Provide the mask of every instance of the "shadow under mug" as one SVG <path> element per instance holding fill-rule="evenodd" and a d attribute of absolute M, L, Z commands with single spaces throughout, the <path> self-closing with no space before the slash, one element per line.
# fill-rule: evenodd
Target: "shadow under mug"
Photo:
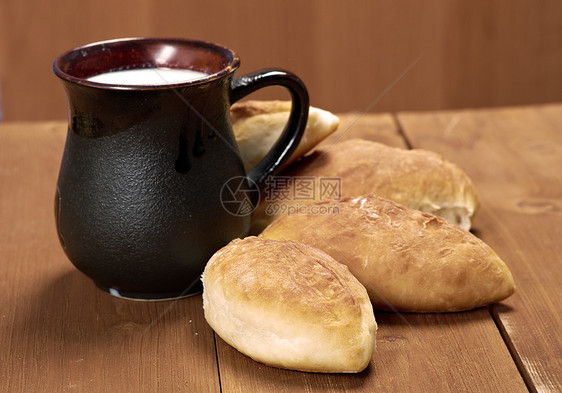
<path fill-rule="evenodd" d="M 56 189 L 55 216 L 60 242 L 70 261 L 104 290 L 116 296 L 138 299 L 167 299 L 201 292 L 200 275 L 212 254 L 233 239 L 247 235 L 250 225 L 250 213 L 258 202 L 260 188 L 267 177 L 275 174 L 295 149 L 306 127 L 309 103 L 306 87 L 298 77 L 287 71 L 270 69 L 237 78 L 233 76 L 241 61 L 232 50 L 212 43 L 183 39 L 129 38 L 94 43 L 71 50 L 57 57 L 53 65 L 54 73 L 62 80 L 68 99 L 69 125 Z M 230 105 L 256 90 L 271 85 L 281 85 L 289 90 L 292 101 L 292 109 L 285 129 L 269 154 L 247 175 L 233 134 L 229 113 Z M 134 85 L 106 84 L 88 80 L 91 76 L 113 71 L 156 67 L 186 69 L 202 72 L 207 75 L 188 82 L 158 85 Z"/>

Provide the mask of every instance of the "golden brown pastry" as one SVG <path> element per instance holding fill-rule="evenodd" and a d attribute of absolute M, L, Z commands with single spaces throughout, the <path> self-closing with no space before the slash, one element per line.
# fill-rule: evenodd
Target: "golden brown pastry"
<path fill-rule="evenodd" d="M 288 120 L 291 107 L 291 101 L 244 101 L 233 105 L 230 110 L 233 129 L 240 151 L 246 171 L 250 170 L 264 158 L 281 134 Z M 310 106 L 306 129 L 296 149 L 291 156 L 285 166 L 299 158 L 336 130 L 339 124 L 338 117 L 329 112 Z"/>
<path fill-rule="evenodd" d="M 304 371 L 353 373 L 363 370 L 369 364 L 375 345 L 376 323 L 367 292 L 346 267 L 321 251 L 305 245 L 292 242 L 283 242 L 250 237 L 234 240 L 215 254 L 208 263 L 203 274 L 203 305 L 206 320 L 221 338 L 244 354 L 258 361 L 271 366 Z"/>
<path fill-rule="evenodd" d="M 375 142 L 359 139 L 352 139 L 317 149 L 314 153 L 289 167 L 281 175 L 293 178 L 312 177 L 317 179 L 315 200 L 325 200 L 331 197 L 319 187 L 322 178 L 341 178 L 340 197 L 351 197 L 371 194 L 393 200 L 408 207 L 435 214 L 468 230 L 471 226 L 471 219 L 479 206 L 479 199 L 472 181 L 459 167 L 433 152 L 419 149 L 408 150 L 391 147 Z M 277 203 L 284 207 L 294 204 L 302 205 L 313 201 L 304 199 L 274 201 L 271 192 L 262 198 L 262 202 L 254 214 L 252 233 L 258 233 L 283 212 L 279 209 L 271 209 Z M 286 196 L 295 190 L 290 188 L 287 193 L 276 191 L 273 196 L 280 195 Z"/>
<path fill-rule="evenodd" d="M 515 291 L 515 285 L 509 269 L 490 247 L 469 232 L 438 217 L 402 206 L 392 201 L 373 196 L 346 198 L 341 201 L 319 202 L 309 206 L 311 214 L 298 214 L 282 217 L 272 223 L 260 236 L 265 239 L 292 240 L 321 249 L 338 261 L 347 265 L 355 276 L 366 288 L 375 309 L 414 312 L 443 312 L 467 310 L 505 299 Z"/>

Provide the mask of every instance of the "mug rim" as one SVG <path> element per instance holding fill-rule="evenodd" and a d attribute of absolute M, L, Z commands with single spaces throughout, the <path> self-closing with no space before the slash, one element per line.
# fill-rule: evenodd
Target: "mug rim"
<path fill-rule="evenodd" d="M 116 90 L 157 90 L 196 85 L 206 83 L 212 80 L 219 79 L 228 74 L 232 73 L 238 69 L 240 65 L 240 60 L 237 54 L 232 50 L 222 45 L 207 41 L 201 40 L 182 38 L 156 37 L 126 37 L 100 41 L 90 43 L 70 49 L 56 57 L 53 63 L 53 72 L 60 78 L 66 81 L 81 85 L 103 89 Z M 91 51 L 97 49 L 104 51 L 109 47 L 110 48 L 135 42 L 140 43 L 165 44 L 170 45 L 177 44 L 210 50 L 226 59 L 226 65 L 218 71 L 200 78 L 182 82 L 173 83 L 144 85 L 140 84 L 136 85 L 129 85 L 95 82 L 83 77 L 74 76 L 67 72 L 63 71 L 65 63 L 70 61 L 71 56 L 79 52 L 86 58 L 85 51 Z M 119 71 L 116 69 L 104 71 L 106 72 Z M 141 69 L 144 67 L 134 67 L 133 69 Z M 94 74 L 87 77 L 93 76 L 98 74 Z M 152 67 L 158 67 L 156 64 Z"/>

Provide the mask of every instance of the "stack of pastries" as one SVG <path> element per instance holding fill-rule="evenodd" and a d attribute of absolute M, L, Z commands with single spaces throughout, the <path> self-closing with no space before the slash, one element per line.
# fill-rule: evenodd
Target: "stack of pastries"
<path fill-rule="evenodd" d="M 375 348 L 376 323 L 372 309 L 405 312 L 448 312 L 468 310 L 503 300 L 515 292 L 515 285 L 508 267 L 489 246 L 469 232 L 472 218 L 478 208 L 479 200 L 472 180 L 458 167 L 432 151 L 398 149 L 362 139 L 354 139 L 317 149 L 311 154 L 305 155 L 338 127 L 339 119 L 329 112 L 310 107 L 308 126 L 302 141 L 282 175 L 292 178 L 301 176 L 307 178 L 329 177 L 341 179 L 341 192 L 336 199 L 298 201 L 305 209 L 299 209 L 297 214 L 268 214 L 267 206 L 275 200 L 263 201 L 254 213 L 253 230 L 258 235 L 234 240 L 215 254 L 208 263 L 202 277 L 204 317 L 220 337 L 246 355 L 267 365 L 304 371 L 323 372 L 360 372 L 368 366 Z M 231 115 L 241 154 L 249 170 L 265 155 L 283 129 L 290 109 L 290 103 L 253 101 L 234 105 Z M 298 202 L 284 199 L 287 204 Z"/>

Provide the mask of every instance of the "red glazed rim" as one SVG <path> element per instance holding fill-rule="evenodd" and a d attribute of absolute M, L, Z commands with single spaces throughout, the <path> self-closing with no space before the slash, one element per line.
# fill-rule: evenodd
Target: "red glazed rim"
<path fill-rule="evenodd" d="M 57 57 L 53 64 L 53 72 L 63 80 L 82 85 L 99 88 L 119 90 L 154 90 L 201 84 L 222 77 L 227 74 L 232 73 L 240 66 L 240 59 L 233 51 L 220 45 L 204 41 L 175 38 L 136 37 L 117 39 L 97 42 L 78 47 L 68 51 Z M 87 80 L 91 76 L 106 72 L 133 69 L 152 68 L 163 67 L 187 69 L 207 73 L 207 76 L 187 82 L 161 85 L 125 85 L 101 83 Z"/>

